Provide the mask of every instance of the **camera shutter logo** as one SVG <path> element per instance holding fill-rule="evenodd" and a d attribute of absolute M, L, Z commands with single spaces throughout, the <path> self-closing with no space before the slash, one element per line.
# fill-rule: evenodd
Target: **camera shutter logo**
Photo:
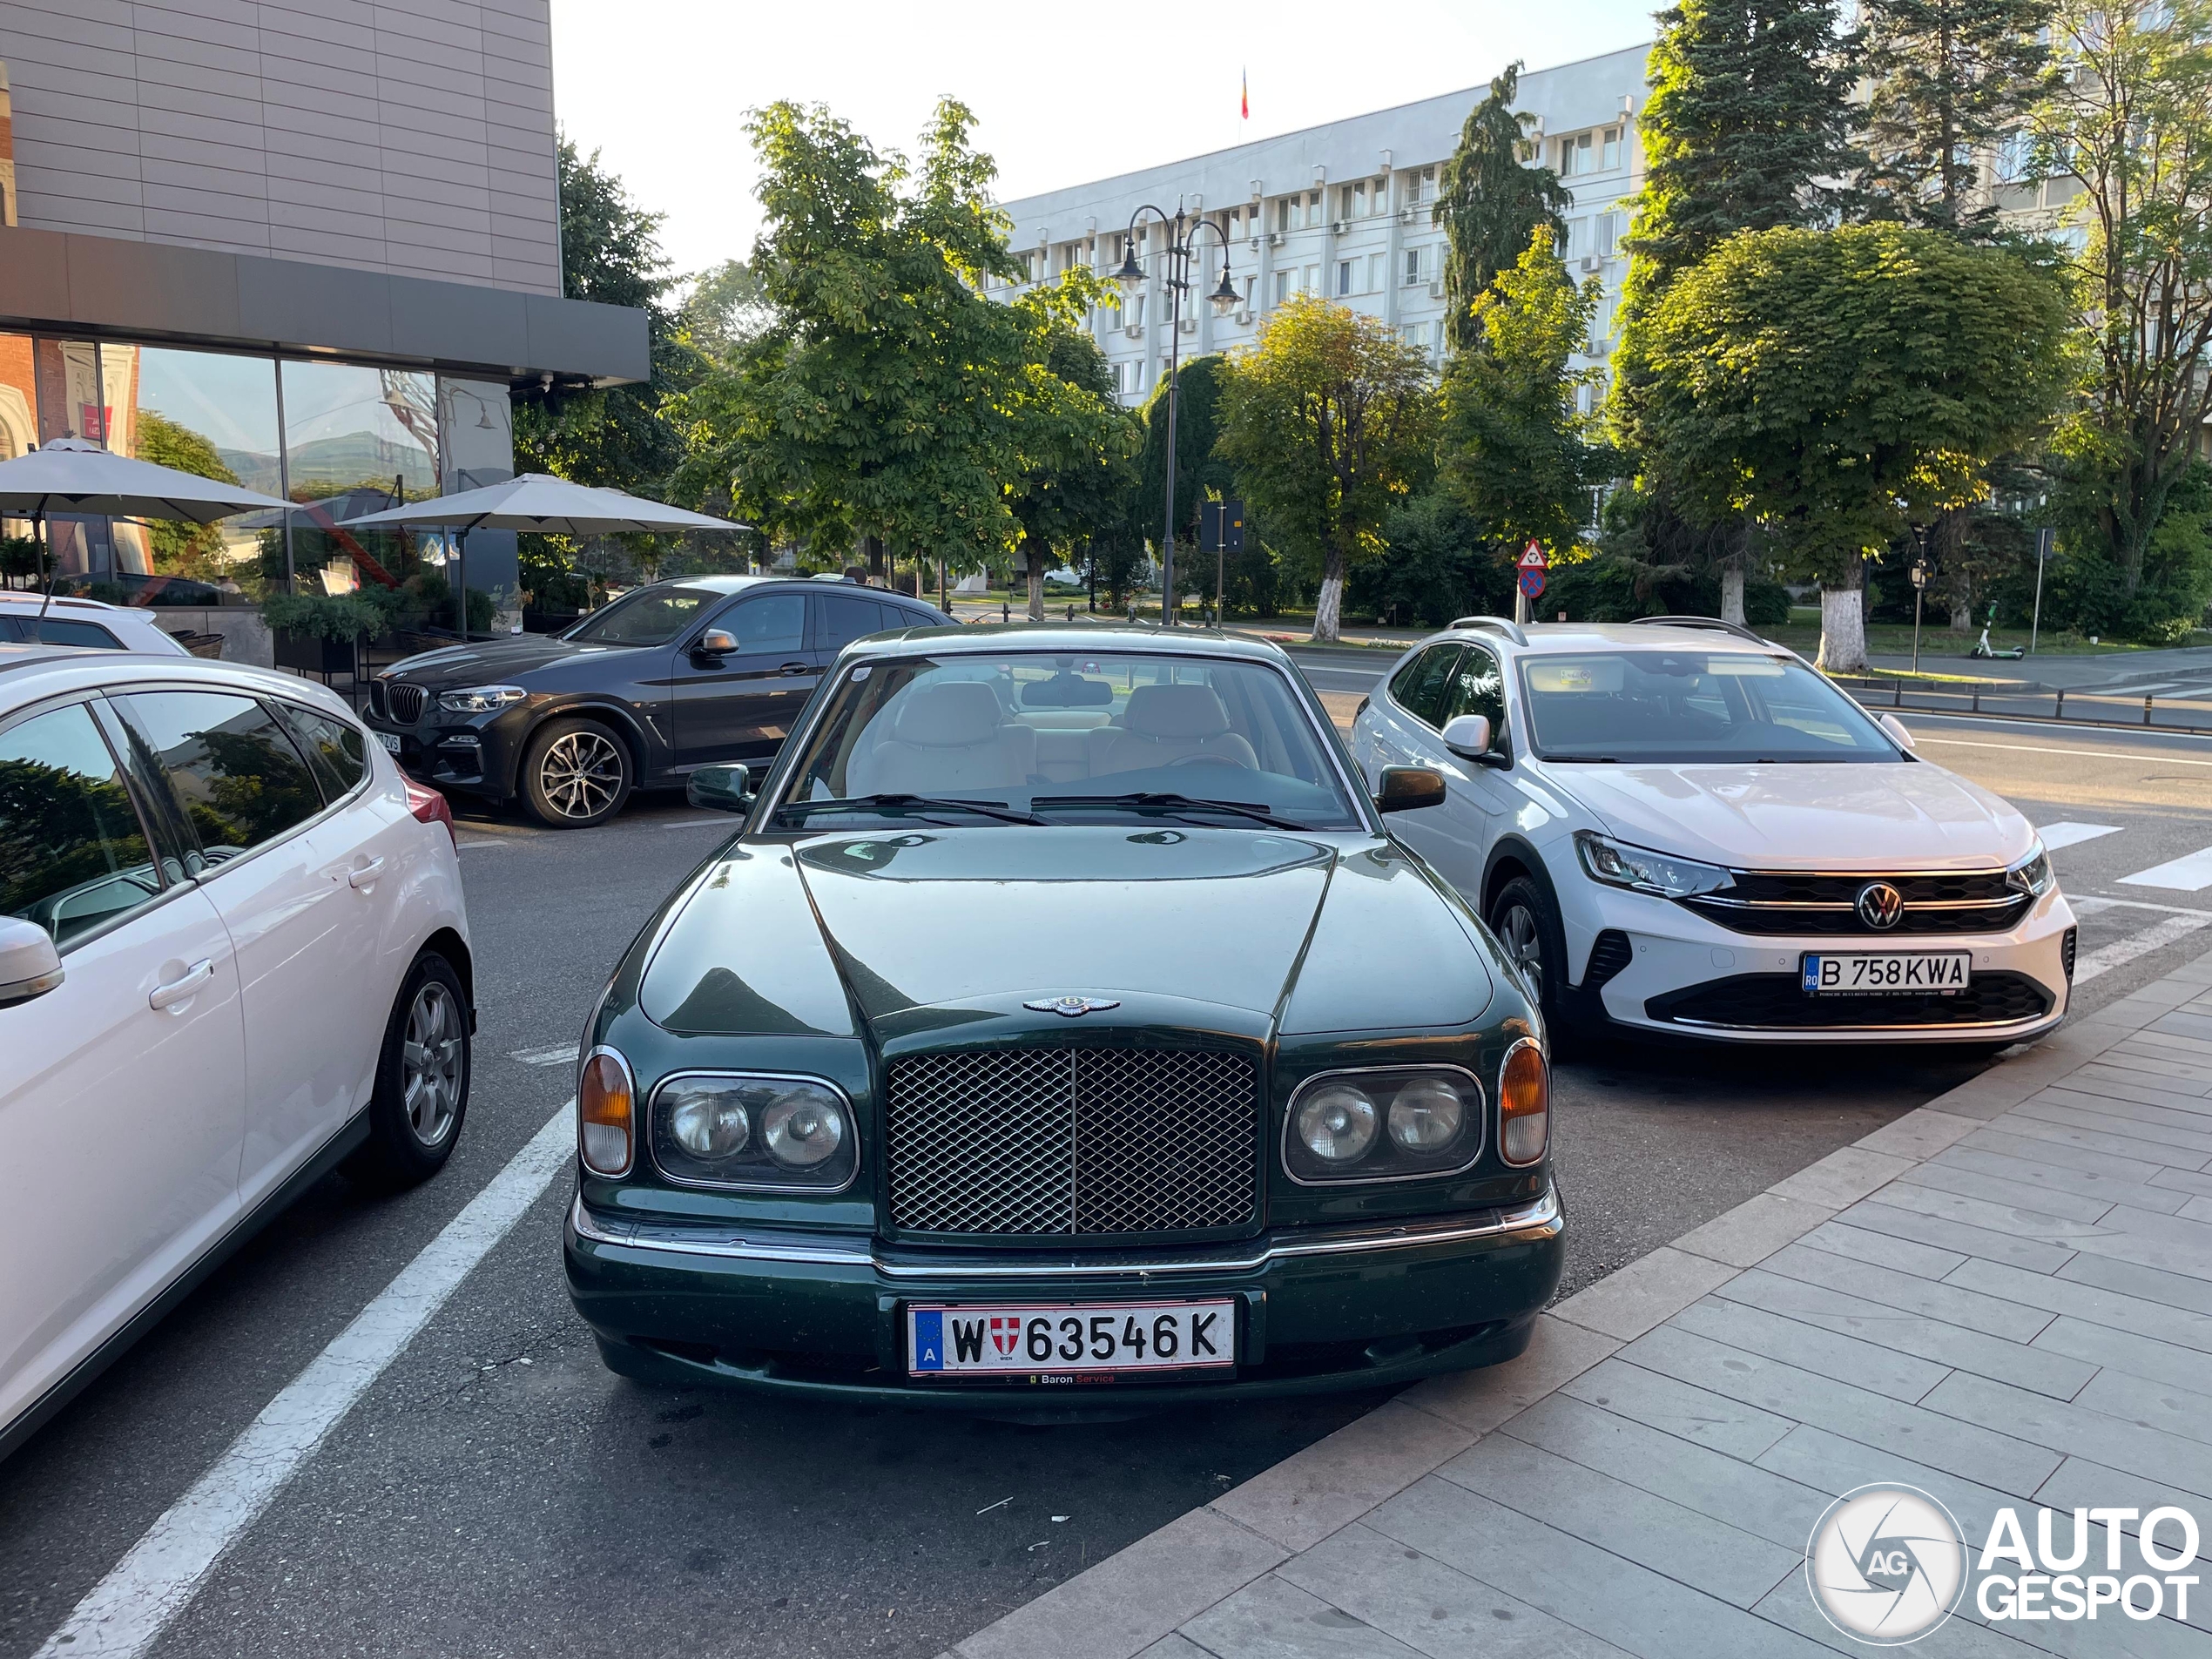
<path fill-rule="evenodd" d="M 1899 890 L 1888 882 L 1876 881 L 1865 886 L 1857 896 L 1856 909 L 1862 921 L 1871 929 L 1886 930 L 1894 927 L 1903 917 L 1905 900 Z"/>
<path fill-rule="evenodd" d="M 1807 1545 L 1806 1579 L 1815 1605 L 1841 1633 L 1869 1645 L 1892 1646 L 1912 1642 L 1931 1633 L 1950 1616 L 1963 1594 L 1967 1576 L 1967 1551 L 1956 1520 L 1936 1498 L 1911 1487 L 1881 1485 L 1859 1487 L 1838 1499 L 1817 1522 Z"/>

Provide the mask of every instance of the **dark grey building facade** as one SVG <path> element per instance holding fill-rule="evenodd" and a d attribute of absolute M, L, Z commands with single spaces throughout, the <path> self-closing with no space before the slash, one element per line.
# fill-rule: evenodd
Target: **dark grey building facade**
<path fill-rule="evenodd" d="M 98 438 L 117 451 L 226 476 L 295 503 L 283 524 L 247 517 L 196 534 L 120 521 L 71 520 L 55 526 L 56 562 L 68 584 L 98 597 L 185 608 L 243 606 L 285 584 L 312 593 L 442 577 L 447 551 L 437 535 L 363 536 L 334 528 L 345 516 L 512 474 L 512 398 L 548 388 L 644 380 L 650 371 L 644 314 L 563 299 L 548 0 L 289 1 L 0 0 L 0 460 L 62 435 Z M 504 624 L 516 608 L 512 540 L 478 535 L 469 544 L 468 578 Z"/>

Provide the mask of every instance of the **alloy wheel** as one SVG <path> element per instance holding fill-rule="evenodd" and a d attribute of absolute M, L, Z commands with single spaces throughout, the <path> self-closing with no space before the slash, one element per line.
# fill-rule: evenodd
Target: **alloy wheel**
<path fill-rule="evenodd" d="M 454 1130 L 461 1104 L 465 1061 L 463 1026 L 457 1004 L 446 985 L 432 979 L 421 985 L 408 1012 L 401 1058 L 401 1109 L 411 1134 L 425 1149 L 439 1146 Z"/>
<path fill-rule="evenodd" d="M 1541 1001 L 1544 986 L 1544 969 L 1538 920 L 1527 906 L 1516 903 L 1505 910 L 1498 934 L 1507 957 L 1522 975 L 1533 995 Z"/>
<path fill-rule="evenodd" d="M 597 731 L 576 731 L 563 734 L 549 745 L 539 765 L 539 786 L 545 800 L 563 817 L 576 820 L 591 819 L 608 810 L 618 796 L 624 779 L 624 760 L 613 740 Z"/>

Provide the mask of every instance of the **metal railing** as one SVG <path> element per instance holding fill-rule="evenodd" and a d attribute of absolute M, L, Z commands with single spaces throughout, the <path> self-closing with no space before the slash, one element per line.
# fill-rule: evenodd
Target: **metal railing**
<path fill-rule="evenodd" d="M 1884 677 L 1837 676 L 1834 681 L 1871 711 L 1905 714 L 1914 711 L 2160 731 L 2182 734 L 2212 735 L 2212 698 L 2186 697 L 2159 699 L 2153 695 L 2114 695 L 2088 691 L 2013 686 L 1999 682 L 1958 682 Z"/>

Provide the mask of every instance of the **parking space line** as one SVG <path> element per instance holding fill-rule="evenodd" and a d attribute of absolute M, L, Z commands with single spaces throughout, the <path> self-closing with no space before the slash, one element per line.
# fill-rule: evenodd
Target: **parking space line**
<path fill-rule="evenodd" d="M 241 1535 L 359 1399 L 566 1166 L 574 1145 L 573 1099 L 563 1106 L 491 1181 L 258 1416 L 188 1491 L 164 1512 L 38 1650 L 38 1659 L 132 1659 L 147 1650 L 185 1607 L 226 1548 Z"/>

